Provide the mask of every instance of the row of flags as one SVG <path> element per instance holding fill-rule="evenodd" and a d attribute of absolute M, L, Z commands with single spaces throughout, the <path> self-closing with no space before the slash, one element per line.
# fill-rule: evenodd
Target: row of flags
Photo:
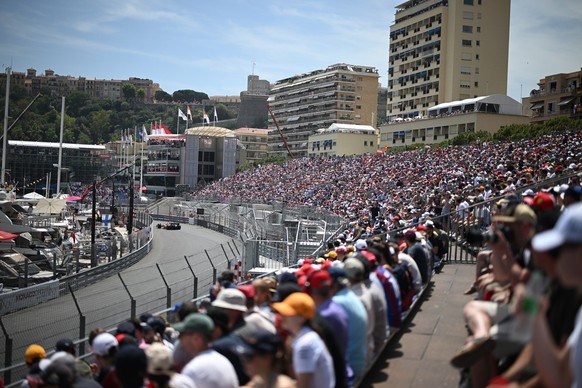
<path fill-rule="evenodd" d="M 134 141 L 148 141 L 150 135 L 156 135 L 173 134 L 160 119 L 159 123 L 156 121 L 151 123 L 150 133 L 149 136 L 144 124 L 141 129 L 137 128 L 131 129 L 123 129 L 121 135 L 121 141 L 124 147 L 133 145 Z M 192 120 L 192 113 L 190 107 L 188 105 L 186 114 L 178 107 L 178 117 L 185 121 Z M 210 118 L 203 107 L 203 124 L 210 124 Z M 215 123 L 219 121 L 216 109 L 214 106 L 214 111 L 213 118 Z"/>
<path fill-rule="evenodd" d="M 188 120 L 192 121 L 192 115 L 191 111 L 190 106 L 187 106 L 187 111 L 186 115 L 179 107 L 178 110 L 178 117 L 180 118 L 184 121 L 188 121 Z M 204 107 L 203 109 L 203 124 L 205 123 L 210 124 L 210 122 L 208 114 L 206 112 Z M 219 121 L 216 109 L 216 107 L 214 107 L 214 122 L 215 122 Z"/>

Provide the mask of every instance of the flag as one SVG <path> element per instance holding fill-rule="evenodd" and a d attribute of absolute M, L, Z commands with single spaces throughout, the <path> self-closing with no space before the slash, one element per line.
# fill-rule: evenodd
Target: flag
<path fill-rule="evenodd" d="M 187 116 L 191 121 L 192 119 L 192 115 L 191 111 L 190 106 L 187 106 Z"/>
<path fill-rule="evenodd" d="M 214 105 L 214 121 L 217 122 L 218 120 L 218 118 L 216 108 Z"/>
<path fill-rule="evenodd" d="M 205 122 L 209 124 L 210 123 L 209 118 L 209 117 L 205 111 L 204 109 L 203 111 L 203 123 L 205 123 Z"/>
<path fill-rule="evenodd" d="M 131 130 L 128 130 L 128 140 L 130 145 L 133 145 L 134 142 L 133 133 Z"/>
<path fill-rule="evenodd" d="M 149 139 L 145 125 L 143 125 L 142 128 L 142 141 L 143 141 L 147 142 Z"/>
<path fill-rule="evenodd" d="M 178 116 L 184 120 L 185 121 L 189 120 L 188 119 L 186 115 L 184 113 L 179 107 L 178 110 Z"/>
<path fill-rule="evenodd" d="M 160 133 L 158 134 L 172 134 L 172 133 L 164 124 L 160 122 L 160 130 L 159 128 Z"/>

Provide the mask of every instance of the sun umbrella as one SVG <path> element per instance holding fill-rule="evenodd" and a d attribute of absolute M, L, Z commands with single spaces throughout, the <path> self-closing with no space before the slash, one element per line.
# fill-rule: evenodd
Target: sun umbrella
<path fill-rule="evenodd" d="M 70 196 L 66 198 L 66 201 L 69 202 L 73 202 L 81 200 L 81 197 L 77 196 Z"/>
<path fill-rule="evenodd" d="M 58 198 L 48 199 L 40 199 L 33 211 L 33 214 L 58 214 L 64 209 L 66 205 L 66 200 Z"/>
<path fill-rule="evenodd" d="M 0 230 L 0 241 L 12 240 L 13 239 L 17 237 L 18 237 L 18 235 L 3 231 Z"/>
<path fill-rule="evenodd" d="M 37 200 L 45 198 L 44 196 L 36 192 L 31 192 L 24 195 L 23 194 L 23 198 L 28 199 Z"/>

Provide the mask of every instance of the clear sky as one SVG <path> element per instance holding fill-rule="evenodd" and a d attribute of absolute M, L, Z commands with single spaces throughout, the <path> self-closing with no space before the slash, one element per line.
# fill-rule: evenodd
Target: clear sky
<path fill-rule="evenodd" d="M 103 79 L 150 78 L 169 94 L 181 89 L 192 89 L 212 95 L 237 95 L 246 88 L 247 75 L 252 72 L 271 82 L 342 62 L 375 67 L 380 71 L 382 87 L 387 85 L 387 68 L 389 27 L 394 22 L 394 6 L 402 1 L 386 0 L 219 0 L 202 2 L 183 0 L 0 0 L 0 65 L 23 72 L 31 66 L 41 73 L 50 68 L 58 74 Z M 578 0 L 512 0 L 508 94 L 517 99 L 537 87 L 537 81 L 546 75 L 579 70 L 582 65 L 582 3 Z"/>

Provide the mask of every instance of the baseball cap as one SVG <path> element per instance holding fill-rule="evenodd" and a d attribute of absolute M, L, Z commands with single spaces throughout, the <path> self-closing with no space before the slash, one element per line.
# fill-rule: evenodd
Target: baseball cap
<path fill-rule="evenodd" d="M 428 227 L 433 228 L 435 227 L 433 226 L 435 226 L 433 221 L 431 220 L 427 220 L 424 225 L 426 226 L 424 227 L 430 228 Z"/>
<path fill-rule="evenodd" d="M 534 196 L 533 201 L 531 206 L 535 209 L 542 210 L 550 210 L 554 208 L 555 206 L 555 202 L 554 197 L 550 194 L 546 192 L 539 192 Z"/>
<path fill-rule="evenodd" d="M 246 298 L 244 294 L 239 290 L 235 288 L 229 288 L 221 291 L 218 295 L 215 301 L 212 302 L 212 305 L 221 308 L 245 312 L 247 311 L 246 302 Z"/>
<path fill-rule="evenodd" d="M 337 253 L 334 249 L 333 251 L 331 251 L 325 254 L 324 257 L 332 259 L 336 259 L 337 257 Z"/>
<path fill-rule="evenodd" d="M 344 261 L 344 266 L 343 268 L 346 274 L 349 279 L 354 279 L 363 277 L 365 270 L 364 264 L 360 260 L 353 258 L 349 258 Z"/>
<path fill-rule="evenodd" d="M 346 247 L 342 245 L 343 246 L 340 246 L 336 248 L 335 249 L 336 254 L 339 253 L 345 253 L 347 252 L 347 248 Z"/>
<path fill-rule="evenodd" d="M 404 238 L 407 240 L 416 240 L 417 238 L 416 233 L 414 230 L 410 229 L 404 233 Z"/>
<path fill-rule="evenodd" d="M 167 346 L 163 344 L 158 342 L 150 345 L 145 351 L 147 358 L 148 363 L 147 370 L 148 373 L 154 375 L 166 375 L 170 376 L 173 374 L 172 367 L 173 360 L 172 356 L 172 352 Z"/>
<path fill-rule="evenodd" d="M 94 339 L 92 347 L 93 349 L 93 353 L 99 356 L 107 356 L 111 348 L 118 346 L 118 342 L 116 338 L 112 334 L 108 333 L 101 333 Z"/>
<path fill-rule="evenodd" d="M 116 356 L 114 365 L 121 386 L 123 386 L 123 377 L 135 375 L 141 373 L 145 374 L 147 370 L 148 362 L 145 352 L 137 346 L 133 345 L 125 346 L 120 349 Z"/>
<path fill-rule="evenodd" d="M 538 251 L 548 251 L 559 247 L 566 243 L 582 244 L 582 203 L 569 206 L 565 209 L 559 219 L 554 228 L 536 235 L 532 238 L 532 247 Z"/>
<path fill-rule="evenodd" d="M 135 336 L 135 327 L 133 323 L 128 321 L 124 321 L 117 326 L 117 334 L 128 334 L 134 336 Z"/>
<path fill-rule="evenodd" d="M 282 283 L 278 286 L 277 291 L 274 298 L 275 301 L 281 301 L 285 300 L 288 296 L 296 292 L 300 292 L 301 291 L 301 287 L 296 283 L 290 282 L 284 282 L 286 283 Z"/>
<path fill-rule="evenodd" d="M 184 321 L 177 323 L 173 326 L 176 331 L 183 332 L 197 332 L 207 336 L 212 335 L 214 328 L 214 324 L 212 319 L 206 315 L 201 313 L 191 313 L 186 317 Z"/>
<path fill-rule="evenodd" d="M 25 352 L 25 361 L 27 364 L 31 364 L 36 361 L 41 359 L 45 359 L 46 358 L 46 354 L 45 349 L 41 346 L 37 344 L 33 344 L 28 347 Z"/>
<path fill-rule="evenodd" d="M 305 287 L 310 287 L 316 289 L 330 287 L 332 283 L 332 278 L 328 271 L 324 270 L 318 270 L 310 275 L 305 283 Z"/>
<path fill-rule="evenodd" d="M 506 209 L 503 215 L 495 216 L 493 217 L 493 221 L 498 222 L 502 222 L 509 223 L 521 221 L 522 222 L 527 222 L 531 224 L 535 224 L 536 220 L 536 215 L 532 208 L 527 205 L 522 203 L 512 207 L 511 206 Z"/>
<path fill-rule="evenodd" d="M 272 308 L 280 314 L 284 316 L 290 316 L 299 315 L 312 320 L 315 316 L 315 304 L 312 298 L 307 294 L 300 292 L 296 292 L 291 294 L 281 302 L 272 304 Z"/>
<path fill-rule="evenodd" d="M 535 194 L 533 190 L 532 189 L 529 189 L 525 190 L 522 194 L 522 196 L 531 196 L 531 197 L 535 196 Z"/>
<path fill-rule="evenodd" d="M 238 284 L 237 289 L 242 292 L 247 300 L 251 299 L 255 299 L 254 298 L 256 294 L 255 287 L 251 284 L 246 284 L 244 285 L 239 285 Z"/>
<path fill-rule="evenodd" d="M 57 341 L 55 348 L 57 352 L 70 350 L 75 348 L 75 344 L 74 343 L 71 339 L 67 338 L 62 338 Z"/>
<path fill-rule="evenodd" d="M 265 329 L 259 328 L 248 332 L 241 336 L 245 345 L 244 347 L 243 354 L 276 354 L 281 344 L 281 339 L 275 334 Z"/>
<path fill-rule="evenodd" d="M 252 283 L 255 288 L 260 288 L 267 289 L 271 292 L 276 292 L 277 280 L 274 278 L 270 276 L 266 276 L 254 280 Z"/>
<path fill-rule="evenodd" d="M 363 239 L 358 239 L 355 243 L 354 245 L 357 251 L 358 250 L 363 250 L 367 249 L 367 242 Z"/>

